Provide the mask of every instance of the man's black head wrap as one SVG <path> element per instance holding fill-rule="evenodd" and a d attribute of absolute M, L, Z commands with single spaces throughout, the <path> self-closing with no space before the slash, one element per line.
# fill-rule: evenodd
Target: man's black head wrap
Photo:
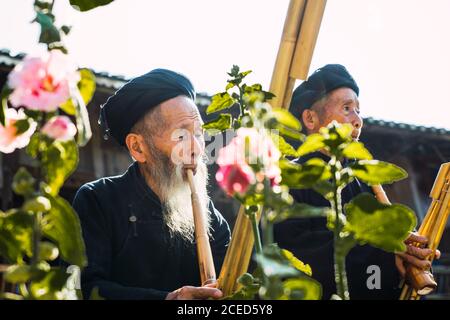
<path fill-rule="evenodd" d="M 149 111 L 163 102 L 178 96 L 183 95 L 195 101 L 195 91 L 190 80 L 183 75 L 166 69 L 155 69 L 143 75 L 130 80 L 112 95 L 108 99 L 101 109 L 99 123 L 103 128 L 107 135 L 113 136 L 121 145 L 125 145 L 125 138 L 135 124 Z"/>
<path fill-rule="evenodd" d="M 359 93 L 359 89 L 354 79 L 353 78 L 344 66 L 337 64 L 329 64 L 316 70 L 310 77 L 294 90 L 289 110 L 297 116 L 301 117 L 301 115 L 305 109 L 309 109 L 316 102 L 333 90 L 344 87 L 352 89 L 358 97 Z"/>

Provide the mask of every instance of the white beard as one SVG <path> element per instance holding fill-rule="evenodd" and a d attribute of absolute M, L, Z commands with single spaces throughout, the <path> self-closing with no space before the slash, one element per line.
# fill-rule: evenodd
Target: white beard
<path fill-rule="evenodd" d="M 172 237 L 178 235 L 185 240 L 191 243 L 194 242 L 195 229 L 192 206 L 191 195 L 191 191 L 188 182 L 183 179 L 181 166 L 176 166 L 170 175 L 170 177 L 162 178 L 159 183 L 161 202 L 163 206 L 164 219 L 167 226 Z M 210 214 L 208 205 L 209 201 L 209 197 L 207 191 L 208 174 L 206 164 L 202 161 L 198 161 L 197 170 L 194 176 L 194 181 L 202 208 L 206 229 L 210 235 Z"/>

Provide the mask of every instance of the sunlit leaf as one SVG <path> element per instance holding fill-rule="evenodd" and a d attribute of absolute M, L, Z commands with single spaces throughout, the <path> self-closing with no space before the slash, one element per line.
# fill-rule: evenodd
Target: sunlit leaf
<path fill-rule="evenodd" d="M 278 299 L 283 300 L 319 300 L 322 295 L 322 288 L 319 282 L 309 277 L 303 276 L 296 278 L 287 280 L 283 282 L 284 294 Z"/>
<path fill-rule="evenodd" d="M 66 286 L 67 280 L 71 275 L 64 270 L 66 269 L 54 268 L 47 272 L 44 277 L 38 281 L 34 281 L 30 284 L 29 289 L 31 295 L 34 299 L 45 300 L 59 300 L 64 299 L 64 290 L 67 289 Z"/>
<path fill-rule="evenodd" d="M 403 169 L 393 164 L 381 161 L 375 160 L 361 160 L 355 163 L 354 163 L 349 166 L 352 170 L 354 176 L 370 185 L 383 184 L 389 184 L 403 179 L 407 177 L 407 172 Z"/>
<path fill-rule="evenodd" d="M 310 265 L 303 263 L 302 261 L 295 257 L 293 253 L 288 250 L 284 249 L 281 249 L 281 252 L 284 257 L 288 260 L 293 267 L 309 276 L 312 276 L 312 270 L 310 266 Z"/>
<path fill-rule="evenodd" d="M 314 185 L 320 181 L 327 180 L 331 178 L 331 174 L 330 167 L 326 162 L 319 158 L 315 158 L 308 160 L 305 164 L 301 165 L 289 162 L 285 160 L 280 160 L 280 168 L 282 172 L 282 179 L 281 183 L 290 187 L 291 188 L 310 188 Z"/>
<path fill-rule="evenodd" d="M 203 127 L 210 135 L 214 135 L 231 128 L 232 118 L 230 114 L 220 114 L 218 118 L 215 119 L 204 124 L 203 123 Z"/>
<path fill-rule="evenodd" d="M 219 93 L 214 95 L 211 99 L 211 103 L 207 108 L 205 113 L 209 114 L 223 110 L 232 107 L 235 103 L 236 101 L 226 92 L 222 92 L 224 93 Z"/>
<path fill-rule="evenodd" d="M 84 103 L 87 106 L 91 100 L 95 92 L 96 87 L 95 76 L 90 70 L 86 69 L 80 69 L 79 72 L 81 78 L 77 85 L 77 87 Z M 75 99 L 68 99 L 64 104 L 59 107 L 67 114 L 74 116 L 77 114 L 77 107 L 74 103 Z"/>
<path fill-rule="evenodd" d="M 272 113 L 277 120 L 278 122 L 287 127 L 296 130 L 301 130 L 301 125 L 299 120 L 295 117 L 288 111 L 284 109 L 278 108 L 272 109 Z"/>
<path fill-rule="evenodd" d="M 354 199 L 344 207 L 347 215 L 347 223 L 344 229 L 352 233 L 354 238 L 360 243 L 368 243 L 374 246 L 390 252 L 405 251 L 405 246 L 403 242 L 416 225 L 416 218 L 414 212 L 406 206 L 399 204 L 388 205 L 379 203 L 374 196 L 367 193 L 363 193 L 354 198 Z"/>
<path fill-rule="evenodd" d="M 66 142 L 54 141 L 42 154 L 42 163 L 47 184 L 52 188 L 52 195 L 56 195 L 59 191 L 65 181 L 74 171 L 78 163 L 78 149 L 73 139 Z"/>
<path fill-rule="evenodd" d="M 261 267 L 264 273 L 268 277 L 294 277 L 299 275 L 300 271 L 293 267 L 276 259 L 269 257 L 265 255 L 256 255 L 256 259 Z"/>
<path fill-rule="evenodd" d="M 312 134 L 307 136 L 305 140 L 299 148 L 298 147 L 297 153 L 299 157 L 300 157 L 307 154 L 318 151 L 324 148 L 325 147 L 324 140 L 323 136 L 319 134 Z"/>
<path fill-rule="evenodd" d="M 292 145 L 289 144 L 282 136 L 275 134 L 271 134 L 271 137 L 275 145 L 279 150 L 283 156 L 293 157 L 297 157 L 297 152 Z"/>
<path fill-rule="evenodd" d="M 43 233 L 50 239 L 57 244 L 61 254 L 62 259 L 66 262 L 82 267 L 84 267 L 87 263 L 85 252 L 85 248 L 83 239 L 81 235 L 81 228 L 78 216 L 68 202 L 59 196 L 51 197 L 53 196 L 48 195 L 51 202 L 52 208 L 44 217 L 45 222 L 43 226 Z"/>
<path fill-rule="evenodd" d="M 343 151 L 342 152 L 343 156 L 349 159 L 355 159 L 370 160 L 373 158 L 371 154 L 365 147 L 363 143 L 354 141 L 350 143 L 343 149 Z"/>

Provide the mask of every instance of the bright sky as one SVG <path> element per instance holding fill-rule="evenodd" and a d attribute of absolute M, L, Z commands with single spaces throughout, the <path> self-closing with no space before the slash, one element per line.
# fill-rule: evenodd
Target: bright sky
<path fill-rule="evenodd" d="M 70 7 L 67 0 L 57 0 L 54 8 L 58 24 L 73 24 L 73 29 L 66 42 L 70 52 L 79 65 L 101 71 L 132 77 L 158 67 L 169 68 L 186 74 L 193 82 L 197 91 L 211 94 L 223 90 L 227 77 L 226 73 L 234 63 L 254 71 L 248 82 L 260 82 L 268 90 L 289 0 L 161 0 L 157 1 L 131 0 L 117 0 L 107 6 L 85 13 L 79 13 Z M 310 72 L 328 63 L 340 63 L 345 65 L 359 84 L 362 116 L 423 125 L 450 128 L 450 104 L 448 96 L 450 89 L 450 0 L 328 0 Z M 43 49 L 37 44 L 38 26 L 28 22 L 33 19 L 32 0 L 0 0 L 0 48 L 10 49 L 14 53 L 22 52 L 33 53 Z"/>

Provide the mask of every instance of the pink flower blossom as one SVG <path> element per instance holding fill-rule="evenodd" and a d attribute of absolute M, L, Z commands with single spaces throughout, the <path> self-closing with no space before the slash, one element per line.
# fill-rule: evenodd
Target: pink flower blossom
<path fill-rule="evenodd" d="M 44 126 L 41 131 L 43 133 L 53 139 L 61 141 L 66 141 L 72 139 L 75 135 L 77 131 L 75 126 L 67 116 L 55 116 L 50 119 Z"/>
<path fill-rule="evenodd" d="M 10 153 L 17 149 L 23 148 L 29 144 L 30 138 L 36 129 L 37 124 L 33 120 L 30 124 L 29 128 L 23 133 L 17 135 L 17 128 L 15 125 L 18 120 L 25 119 L 27 118 L 25 114 L 22 109 L 18 110 L 11 108 L 5 109 L 5 126 L 0 125 L 0 152 L 6 153 Z"/>
<path fill-rule="evenodd" d="M 8 85 L 13 91 L 9 98 L 12 105 L 16 107 L 24 106 L 29 109 L 50 112 L 55 110 L 70 97 L 70 88 L 76 85 L 80 78 L 75 65 L 71 63 L 67 55 L 58 50 L 53 50 L 41 57 L 25 57 L 23 61 L 17 65 L 9 75 L 8 81 Z"/>
<path fill-rule="evenodd" d="M 237 193 L 243 194 L 247 191 L 250 185 L 258 181 L 267 177 L 273 186 L 278 184 L 281 180 L 281 171 L 278 165 L 278 161 L 280 157 L 280 153 L 274 144 L 271 138 L 264 134 L 260 134 L 256 129 L 250 128 L 240 128 L 237 132 L 236 137 L 225 147 L 220 150 L 217 162 L 219 169 L 216 175 L 216 179 L 221 187 L 230 195 Z M 262 164 L 263 168 L 262 172 L 255 173 L 250 165 L 254 164 Z"/>

